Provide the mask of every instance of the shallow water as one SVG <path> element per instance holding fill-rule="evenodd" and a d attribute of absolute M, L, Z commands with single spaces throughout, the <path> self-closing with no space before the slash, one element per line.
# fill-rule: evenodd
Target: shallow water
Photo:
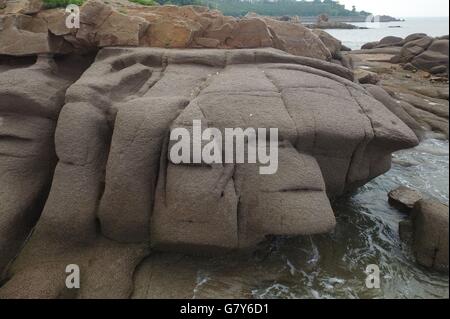
<path fill-rule="evenodd" d="M 353 49 L 360 49 L 362 45 L 368 42 L 378 41 L 386 36 L 396 36 L 404 38 L 409 35 L 415 33 L 425 33 L 431 36 L 436 37 L 446 35 L 449 33 L 449 17 L 443 18 L 408 18 L 403 22 L 394 22 L 374 24 L 358 23 L 352 23 L 355 25 L 362 27 L 367 27 L 370 29 L 354 30 L 325 30 L 329 33 L 341 41 L 347 46 Z M 398 25 L 401 28 L 397 28 Z"/>
<path fill-rule="evenodd" d="M 448 204 L 449 146 L 448 141 L 428 140 L 415 149 L 403 151 L 394 154 L 394 162 L 392 170 L 334 204 L 338 224 L 334 234 L 299 238 L 275 238 L 265 243 L 251 256 L 229 256 L 212 259 L 198 265 L 197 284 L 193 293 L 195 297 L 223 298 L 230 297 L 255 298 L 449 298 L 449 282 L 448 275 L 442 275 L 423 268 L 416 264 L 408 247 L 400 241 L 398 233 L 398 223 L 407 216 L 390 207 L 387 202 L 387 193 L 400 185 L 413 187 Z M 365 282 L 367 276 L 365 270 L 369 264 L 377 264 L 381 271 L 381 289 L 367 289 Z"/>

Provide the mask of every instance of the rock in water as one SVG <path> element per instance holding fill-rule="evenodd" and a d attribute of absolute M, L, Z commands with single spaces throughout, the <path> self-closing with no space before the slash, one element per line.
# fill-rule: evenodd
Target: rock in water
<path fill-rule="evenodd" d="M 423 197 L 421 193 L 415 190 L 403 186 L 391 191 L 388 195 L 389 199 L 389 203 L 393 206 L 402 211 L 409 212 L 413 209 L 415 204 Z"/>
<path fill-rule="evenodd" d="M 423 266 L 444 272 L 448 272 L 449 260 L 449 207 L 435 200 L 422 200 L 417 202 L 412 213 L 413 235 L 413 249 L 417 262 Z"/>
<path fill-rule="evenodd" d="M 132 273 L 151 247 L 160 249 L 206 251 L 252 247 L 269 235 L 306 235 L 330 232 L 335 226 L 335 218 L 328 198 L 341 195 L 348 190 L 366 183 L 391 168 L 391 152 L 417 145 L 417 137 L 403 122 L 352 80 L 352 72 L 346 68 L 320 60 L 290 55 L 274 49 L 212 50 L 137 48 L 116 47 L 100 50 L 94 64 L 66 91 L 64 108 L 58 112 L 64 97 L 65 82 L 47 79 L 41 70 L 29 85 L 22 85 L 30 75 L 29 69 L 0 74 L 1 88 L 0 110 L 6 114 L 16 110 L 26 112 L 15 118 L 7 119 L 0 132 L 0 154 L 6 154 L 1 164 L 14 165 L 14 170 L 2 165 L 0 175 L 11 174 L 5 182 L 2 177 L 0 189 L 11 189 L 11 193 L 2 193 L 2 201 L 9 204 L 0 206 L 0 229 L 12 230 L 10 220 L 18 221 L 16 228 L 33 223 L 37 215 L 29 216 L 29 207 L 39 210 L 39 205 L 22 204 L 30 195 L 30 174 L 40 174 L 40 153 L 60 159 L 54 172 L 49 196 L 42 198 L 45 206 L 33 233 L 10 269 L 11 278 L 0 290 L 0 297 L 104 297 L 125 298 L 132 292 Z M 176 164 L 168 158 L 170 129 L 180 127 L 191 128 L 193 119 L 216 128 L 279 128 L 278 171 L 273 175 L 260 175 L 257 164 L 205 165 Z M 84 281 L 79 291 L 68 290 L 64 284 L 65 266 L 76 263 L 80 268 Z M 56 111 L 59 115 L 55 137 L 56 152 L 40 145 L 51 146 L 51 133 L 56 125 Z M 44 181 L 49 181 L 49 168 L 45 167 Z M 33 142 L 42 135 L 46 143 Z M 36 97 L 25 92 L 43 92 Z M 27 289 L 20 289 L 26 281 Z"/>

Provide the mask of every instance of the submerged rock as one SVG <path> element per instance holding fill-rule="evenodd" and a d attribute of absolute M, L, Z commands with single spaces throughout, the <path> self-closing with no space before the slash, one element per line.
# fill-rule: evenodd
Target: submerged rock
<path fill-rule="evenodd" d="M 0 229 L 12 230 L 31 225 L 40 217 L 33 233 L 9 271 L 10 280 L 0 289 L 0 297 L 40 297 L 75 296 L 64 285 L 65 267 L 69 264 L 79 264 L 84 279 L 82 288 L 74 294 L 80 298 L 104 296 L 122 298 L 130 295 L 134 269 L 151 249 L 207 252 L 252 247 L 269 235 L 307 235 L 330 232 L 336 222 L 329 200 L 365 183 L 390 169 L 392 152 L 417 145 L 415 134 L 399 119 L 352 80 L 352 73 L 346 68 L 319 60 L 295 56 L 273 49 L 221 50 L 179 50 L 119 47 L 102 49 L 91 67 L 64 93 L 70 82 L 56 81 L 55 85 L 38 79 L 46 76 L 38 71 L 33 85 L 25 85 L 33 66 L 1 73 L 0 110 L 6 112 L 19 104 L 29 114 L 44 115 L 57 91 L 60 97 L 51 108 L 59 113 L 55 137 L 56 151 L 46 150 L 45 155 L 60 159 L 54 171 L 49 197 L 41 188 L 34 192 L 45 204 L 41 215 L 39 205 L 30 205 L 37 211 L 31 217 L 22 200 L 30 196 L 29 189 L 20 185 L 26 180 L 29 187 L 29 173 L 39 174 L 35 153 L 43 149 L 41 144 L 32 142 L 37 133 L 24 131 L 25 127 L 35 128 L 18 119 L 6 119 L 1 135 L 16 138 L 0 139 L 1 163 L 12 163 L 16 168 L 1 167 L 0 175 L 12 174 L 0 189 L 12 189 L 13 193 L 2 194 L 8 206 L 1 206 L 0 216 L 11 216 L 8 220 L 0 219 Z M 260 175 L 257 164 L 206 165 L 175 164 L 168 157 L 170 129 L 181 127 L 190 128 L 194 119 L 215 128 L 279 128 L 278 172 L 273 175 Z M 44 145 L 51 146 L 56 120 L 43 120 L 42 129 L 47 134 Z M 23 244 L 24 240 L 2 236 L 0 245 Z M 19 99 L 31 90 L 39 90 L 42 98 Z M 48 182 L 53 171 L 45 167 L 44 181 Z M 9 219 L 18 220 L 17 227 L 11 229 Z M 59 112 L 64 97 L 66 105 Z M 20 289 L 26 281 L 28 290 Z"/>

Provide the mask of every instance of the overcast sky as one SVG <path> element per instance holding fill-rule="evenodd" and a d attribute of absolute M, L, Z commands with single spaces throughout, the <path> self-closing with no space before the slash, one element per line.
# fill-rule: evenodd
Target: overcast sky
<path fill-rule="evenodd" d="M 348 9 L 355 5 L 358 11 L 363 10 L 377 14 L 385 14 L 397 17 L 421 17 L 425 16 L 432 17 L 449 17 L 449 0 L 339 0 L 340 4 L 345 4 Z"/>

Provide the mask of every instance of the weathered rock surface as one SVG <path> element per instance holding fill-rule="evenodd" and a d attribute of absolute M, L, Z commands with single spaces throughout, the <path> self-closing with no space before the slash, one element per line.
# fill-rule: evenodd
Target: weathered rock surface
<path fill-rule="evenodd" d="M 80 9 L 80 28 L 68 29 L 65 24 L 67 16 L 64 9 L 38 10 L 33 11 L 15 10 L 8 4 L 7 8 L 0 12 L 0 54 L 9 55 L 30 55 L 44 53 L 82 53 L 88 51 L 95 51 L 102 47 L 121 46 L 176 48 L 251 48 L 273 47 L 295 55 L 305 56 L 325 60 L 331 60 L 331 54 L 325 44 L 310 30 L 299 23 L 280 21 L 266 17 L 250 16 L 240 19 L 224 16 L 220 12 L 197 6 L 143 6 L 131 3 L 118 8 L 113 7 L 100 0 L 87 0 Z M 38 0 L 21 0 L 22 7 L 26 4 L 42 3 Z"/>
<path fill-rule="evenodd" d="M 422 200 L 417 202 L 412 213 L 413 244 L 413 249 L 417 262 L 423 266 L 447 273 L 449 269 L 449 207 L 435 200 Z"/>
<path fill-rule="evenodd" d="M 392 36 L 389 36 L 382 38 L 379 42 L 376 47 L 380 48 L 382 47 L 397 46 L 401 46 L 402 43 L 404 39 L 399 37 Z"/>
<path fill-rule="evenodd" d="M 435 40 L 428 48 L 426 51 L 418 55 L 412 60 L 412 64 L 418 68 L 423 70 L 432 71 L 436 67 L 442 67 L 448 70 L 449 60 L 449 40 Z"/>
<path fill-rule="evenodd" d="M 361 85 L 362 84 L 376 84 L 380 82 L 380 79 L 377 73 L 365 70 L 359 69 L 357 70 L 355 70 L 355 77 Z"/>
<path fill-rule="evenodd" d="M 434 39 L 424 34 L 414 34 L 409 36 L 402 41 L 403 47 L 395 46 L 376 48 L 376 43 L 366 44 L 365 49 L 348 52 L 342 52 L 343 56 L 352 60 L 356 79 L 363 77 L 363 82 L 368 82 L 364 77 L 369 72 L 375 72 L 380 80 L 377 84 L 380 88 L 365 86 L 370 92 L 381 102 L 404 121 L 416 134 L 421 139 L 426 131 L 433 131 L 438 134 L 443 134 L 448 138 L 449 131 L 448 76 L 448 57 L 447 40 L 439 38 Z M 386 95 L 385 91 L 389 92 L 390 97 Z M 412 63 L 415 59 L 416 63 Z"/>
<path fill-rule="evenodd" d="M 366 28 L 356 26 L 353 24 L 346 23 L 337 21 L 331 21 L 329 18 L 326 14 L 321 14 L 317 19 L 316 23 L 307 25 L 309 29 L 364 29 Z"/>
<path fill-rule="evenodd" d="M 5 68 L 0 68 L 0 225 L 0 275 L 8 263 L 17 253 L 40 215 L 50 187 L 53 173 L 57 160 L 54 148 L 54 134 L 59 113 L 64 103 L 66 89 L 80 76 L 82 71 L 87 68 L 92 59 L 79 57 L 70 57 L 60 58 L 55 61 L 42 55 L 35 63 L 27 61 L 23 64 L 14 65 L 2 60 L 0 64 Z"/>
<path fill-rule="evenodd" d="M 419 69 L 435 74 L 448 74 L 449 54 L 449 41 L 447 36 L 435 38 L 433 38 L 422 33 L 417 33 L 410 35 L 404 39 L 392 36 L 383 38 L 381 41 L 368 43 L 362 46 L 360 53 L 382 53 L 380 50 L 387 50 L 383 53 L 391 53 L 396 55 L 392 57 L 391 62 L 396 64 L 401 63 L 403 64 L 410 63 Z"/>
<path fill-rule="evenodd" d="M 407 187 L 402 186 L 398 188 L 391 191 L 388 195 L 390 204 L 400 210 L 406 212 L 410 212 L 414 208 L 415 204 L 423 198 L 423 195 L 419 192 L 415 190 L 411 189 Z"/>
<path fill-rule="evenodd" d="M 31 193 L 28 173 L 43 175 L 32 180 L 49 182 L 52 171 L 47 162 L 32 159 L 23 143 L 33 144 L 35 151 L 59 160 L 53 175 L 51 190 L 33 234 L 8 272 L 8 280 L 0 290 L 0 297 L 128 297 L 131 293 L 133 271 L 150 249 L 207 251 L 251 247 L 269 235 L 304 235 L 328 232 L 334 228 L 335 220 L 328 198 L 363 184 L 390 169 L 392 152 L 417 145 L 418 141 L 411 130 L 398 118 L 352 80 L 352 74 L 348 69 L 319 60 L 295 56 L 273 49 L 229 50 L 174 50 L 147 48 L 104 48 L 97 56 L 96 61 L 65 94 L 65 106 L 59 111 L 67 82 L 38 81 L 44 74 L 38 73 L 32 85 L 15 85 L 29 77 L 30 71 L 0 74 L 3 89 L 0 111 L 8 113 L 17 99 L 34 88 L 49 85 L 41 101 L 33 97 L 22 102 L 32 121 L 38 115 L 47 119 L 41 125 L 47 149 L 28 141 L 41 135 L 33 132 L 26 136 L 21 120 L 14 120 L 0 139 L 0 152 L 15 156 L 3 162 L 7 173 L 17 172 L 0 189 L 19 193 L 1 193 L 9 205 L 0 207 L 0 230 L 10 231 L 10 219 L 15 221 L 19 230 L 34 222 L 42 206 L 23 202 Z M 167 159 L 170 128 L 191 126 L 193 120 L 200 120 L 207 126 L 220 128 L 278 128 L 280 141 L 278 171 L 273 175 L 259 175 L 256 164 L 200 165 L 176 164 Z M 64 282 L 66 264 L 78 264 L 84 276 L 82 289 L 75 292 L 66 289 Z M 49 119 L 56 111 L 59 115 L 55 137 L 56 151 L 48 149 L 56 122 Z M 37 213 L 29 217 L 29 207 L 33 207 Z M 58 87 L 59 99 L 51 98 Z M 16 160 L 22 156 L 28 157 L 23 162 Z M 13 73 L 18 82 L 10 82 Z M 27 289 L 21 289 L 26 281 Z"/>

